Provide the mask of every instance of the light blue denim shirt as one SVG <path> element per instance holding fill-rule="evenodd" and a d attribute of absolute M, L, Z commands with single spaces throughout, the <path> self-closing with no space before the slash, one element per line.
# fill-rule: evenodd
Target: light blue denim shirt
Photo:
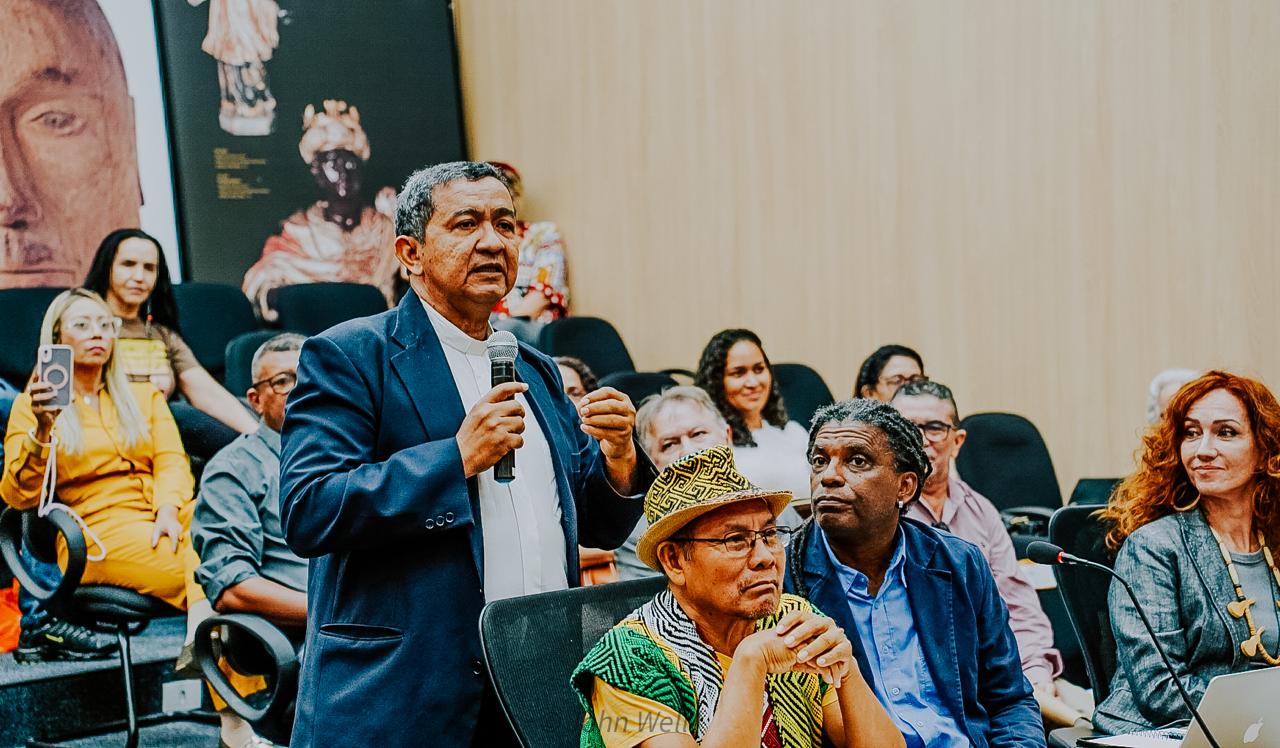
<path fill-rule="evenodd" d="M 908 748 L 959 748 L 971 745 L 964 732 L 942 702 L 921 650 L 907 591 L 904 569 L 905 547 L 900 529 L 896 536 L 894 553 L 878 593 L 872 597 L 868 592 L 869 579 L 864 573 L 840 563 L 822 533 L 823 543 L 846 597 L 871 669 L 871 686 L 877 697 L 903 734 Z"/>

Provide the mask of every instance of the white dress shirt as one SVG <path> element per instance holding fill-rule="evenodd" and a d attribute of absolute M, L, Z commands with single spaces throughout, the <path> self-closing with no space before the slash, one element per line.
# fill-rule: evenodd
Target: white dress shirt
<path fill-rule="evenodd" d="M 494 480 L 492 467 L 476 476 L 483 537 L 483 585 L 486 602 L 521 595 L 568 588 L 567 552 L 554 465 L 550 447 L 532 408 L 523 393 L 515 397 L 525 409 L 524 444 L 518 451 L 514 480 L 505 484 Z M 491 365 L 486 353 L 486 341 L 473 339 L 455 326 L 424 301 L 423 305 L 439 339 L 465 412 L 469 411 L 491 388 Z"/>

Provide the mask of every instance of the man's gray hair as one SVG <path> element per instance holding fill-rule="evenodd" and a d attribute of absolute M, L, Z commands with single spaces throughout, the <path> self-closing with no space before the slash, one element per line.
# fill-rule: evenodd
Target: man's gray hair
<path fill-rule="evenodd" d="M 456 180 L 478 181 L 491 176 L 506 185 L 502 174 L 496 167 L 484 162 L 459 161 L 438 164 L 418 170 L 409 176 L 398 195 L 395 219 L 395 230 L 397 235 L 410 236 L 420 241 L 424 239 L 425 228 L 433 213 L 432 193 L 435 187 Z"/>
<path fill-rule="evenodd" d="M 262 357 L 268 353 L 300 351 L 307 336 L 295 333 L 282 333 L 267 340 L 256 350 L 251 360 L 251 378 L 255 382 L 260 381 L 260 366 Z"/>
<path fill-rule="evenodd" d="M 1182 385 L 1200 377 L 1200 372 L 1185 368 L 1169 368 L 1158 373 L 1152 380 L 1149 386 L 1146 415 L 1149 424 L 1155 424 L 1160 420 L 1159 397 L 1162 390 L 1172 384 Z"/>
<path fill-rule="evenodd" d="M 918 396 L 931 396 L 949 404 L 953 412 L 954 422 L 950 425 L 959 427 L 959 420 L 958 409 L 951 389 L 945 385 L 935 381 L 926 379 L 911 380 L 898 388 L 890 401 L 896 401 L 899 397 Z"/>
<path fill-rule="evenodd" d="M 675 386 L 644 399 L 636 415 L 636 429 L 642 445 L 647 453 L 652 453 L 651 432 L 654 421 L 660 413 L 673 403 L 682 401 L 693 403 L 702 407 L 711 414 L 719 428 L 726 430 L 729 426 L 705 390 L 695 386 Z"/>

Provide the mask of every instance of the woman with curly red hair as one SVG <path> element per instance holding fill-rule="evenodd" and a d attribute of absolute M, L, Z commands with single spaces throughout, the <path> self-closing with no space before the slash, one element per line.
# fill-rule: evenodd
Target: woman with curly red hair
<path fill-rule="evenodd" d="M 1115 570 L 1132 582 L 1165 649 L 1194 701 L 1201 699 L 1212 676 L 1280 664 L 1280 574 L 1274 549 L 1280 548 L 1280 403 L 1262 383 L 1221 371 L 1210 371 L 1180 388 L 1161 419 L 1144 438 L 1138 470 L 1119 485 L 1102 516 L 1113 524 L 1106 540 L 1118 552 Z M 1163 726 L 1191 718 L 1143 629 L 1130 599 L 1113 583 L 1108 600 L 1118 659 L 1111 692 L 1095 711 L 1094 726 L 1110 734 Z"/>

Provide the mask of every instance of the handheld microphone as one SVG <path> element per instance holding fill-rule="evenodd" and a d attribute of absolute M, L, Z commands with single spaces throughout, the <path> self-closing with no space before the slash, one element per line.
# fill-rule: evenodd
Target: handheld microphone
<path fill-rule="evenodd" d="M 510 331 L 500 330 L 493 333 L 486 341 L 486 354 L 491 363 L 491 387 L 515 381 L 515 363 L 518 353 L 518 342 Z M 514 480 L 515 459 L 515 450 L 510 450 L 494 465 L 494 479 L 502 484 Z"/>
<path fill-rule="evenodd" d="M 1036 541 L 1029 544 L 1026 550 L 1027 558 L 1036 563 L 1051 565 L 1078 565 L 1101 571 L 1109 575 L 1122 585 L 1135 607 L 1143 625 L 1162 660 L 1163 664 L 1176 686 L 1182 699 L 1212 748 L 1220 748 L 1184 687 L 1174 667 L 1160 643 L 1141 604 L 1127 581 L 1110 567 L 1067 553 L 1059 546 L 1041 541 Z"/>

